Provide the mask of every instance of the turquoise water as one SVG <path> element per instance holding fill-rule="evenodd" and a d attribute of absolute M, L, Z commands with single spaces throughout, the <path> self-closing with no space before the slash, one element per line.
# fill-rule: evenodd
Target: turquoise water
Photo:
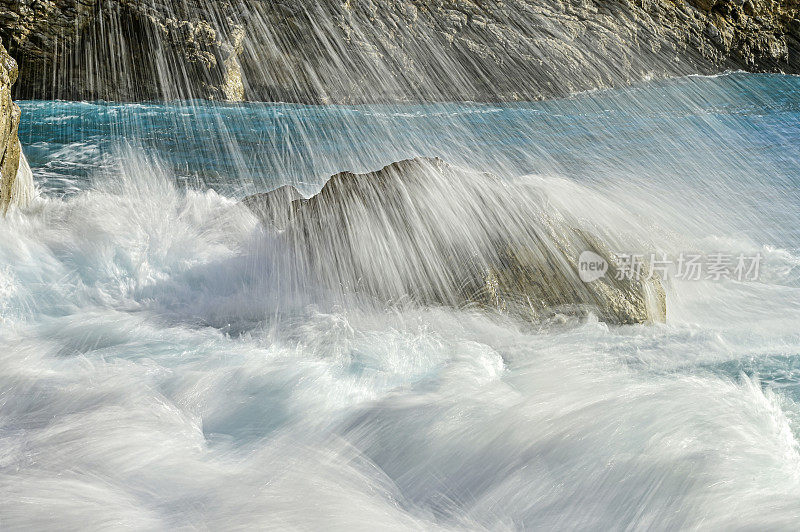
<path fill-rule="evenodd" d="M 317 191 L 330 175 L 343 170 L 370 171 L 401 159 L 417 156 L 438 156 L 449 162 L 504 175 L 547 174 L 605 186 L 670 188 L 665 191 L 696 202 L 697 211 L 717 206 L 703 200 L 701 192 L 724 198 L 723 190 L 751 209 L 760 210 L 759 202 L 768 196 L 787 217 L 785 230 L 800 227 L 797 201 L 800 105 L 797 95 L 800 85 L 797 76 L 732 74 L 718 77 L 695 77 L 651 83 L 624 90 L 592 92 L 564 100 L 504 105 L 468 104 L 330 107 L 262 103 L 227 105 L 198 101 L 167 104 L 129 104 L 70 102 L 21 102 L 26 118 L 19 131 L 31 164 L 36 170 L 42 192 L 49 196 L 69 195 L 91 187 L 94 178 L 102 180 L 121 159 L 114 154 L 122 147 L 133 146 L 158 157 L 181 186 L 215 190 L 229 197 L 238 197 L 292 183 L 308 195 Z M 730 186 L 747 188 L 728 192 Z M 795 244 L 800 235 L 793 230 Z"/>
<path fill-rule="evenodd" d="M 369 523 L 388 528 L 793 527 L 800 511 L 800 77 L 732 74 L 671 80 L 540 103 L 325 107 L 273 104 L 22 102 L 20 136 L 40 189 L 35 205 L 0 221 L 0 364 L 0 513 L 7 525 L 114 526 L 141 528 L 263 526 L 326 527 Z M 315 294 L 281 293 L 280 243 L 237 203 L 244 195 L 291 183 L 310 195 L 340 170 L 365 171 L 420 154 L 537 187 L 551 209 L 568 211 L 640 252 L 760 254 L 765 258 L 757 281 L 667 280 L 667 323 L 622 327 L 568 317 L 534 324 L 471 309 L 343 305 Z"/>

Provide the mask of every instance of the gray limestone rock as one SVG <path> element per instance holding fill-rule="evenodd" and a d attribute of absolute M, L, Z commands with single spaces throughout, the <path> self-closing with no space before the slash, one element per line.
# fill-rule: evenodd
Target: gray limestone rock
<path fill-rule="evenodd" d="M 453 100 L 496 101 L 531 100 L 561 96 L 584 90 L 623 85 L 644 79 L 691 74 L 708 74 L 730 69 L 771 72 L 800 73 L 800 46 L 796 25 L 798 5 L 796 0 L 778 2 L 711 0 L 598 0 L 496 1 L 474 0 L 376 0 L 307 2 L 296 0 L 186 0 L 178 3 L 161 0 L 0 0 L 0 36 L 20 65 L 19 97 L 130 100 L 184 98 L 239 99 L 325 103 L 342 103 Z"/>
<path fill-rule="evenodd" d="M 32 186 L 27 187 L 29 170 L 26 163 L 20 167 L 21 150 L 18 138 L 18 128 L 20 117 L 20 110 L 11 97 L 11 88 L 17 78 L 17 67 L 15 61 L 9 56 L 4 48 L 0 44 L 0 214 L 4 214 L 11 204 L 24 205 L 29 199 Z M 20 168 L 23 174 L 20 177 Z"/>
<path fill-rule="evenodd" d="M 476 305 L 534 321 L 557 314 L 584 315 L 590 311 L 609 323 L 631 324 L 666 320 L 666 296 L 658 275 L 650 276 L 644 264 L 641 277 L 618 275 L 623 265 L 605 245 L 563 214 L 549 210 L 544 201 L 489 174 L 466 171 L 436 159 L 419 158 L 394 163 L 378 171 L 364 174 L 345 172 L 332 176 L 319 193 L 307 200 L 298 201 L 296 191 L 289 186 L 244 200 L 268 226 L 282 229 L 278 236 L 292 249 L 295 262 L 288 270 L 305 273 L 315 284 L 347 294 L 366 295 L 385 302 L 410 300 L 425 305 L 467 306 Z M 579 256 L 589 250 L 609 266 L 604 276 L 584 282 L 579 272 Z"/>

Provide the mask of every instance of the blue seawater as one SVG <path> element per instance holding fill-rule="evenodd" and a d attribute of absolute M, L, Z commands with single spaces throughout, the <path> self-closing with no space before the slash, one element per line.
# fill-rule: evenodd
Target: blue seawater
<path fill-rule="evenodd" d="M 375 528 L 793 528 L 800 508 L 800 77 L 735 73 L 713 77 L 686 77 L 537 103 L 311 106 L 276 103 L 218 104 L 197 101 L 160 103 L 23 101 L 20 137 L 40 189 L 35 204 L 0 221 L 0 528 L 43 528 L 342 528 L 368 524 Z M 638 244 L 637 252 L 762 256 L 757 279 L 667 279 L 667 323 L 621 327 L 569 317 L 533 324 L 468 308 L 343 306 L 310 296 L 287 307 L 275 287 L 274 237 L 237 203 L 243 196 L 289 183 L 312 195 L 337 171 L 369 171 L 413 156 L 437 156 L 453 164 L 537 185 L 552 205 Z"/>

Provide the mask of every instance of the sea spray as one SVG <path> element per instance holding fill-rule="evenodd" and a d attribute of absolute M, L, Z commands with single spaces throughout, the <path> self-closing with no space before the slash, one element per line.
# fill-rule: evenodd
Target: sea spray
<path fill-rule="evenodd" d="M 16 209 L 0 222 L 0 424 L 0 517 L 4 528 L 198 527 L 352 527 L 368 522 L 382 528 L 437 528 L 792 527 L 798 513 L 798 360 L 800 356 L 797 209 L 798 145 L 796 79 L 736 75 L 669 82 L 539 104 L 391 109 L 270 105 L 141 104 L 22 102 L 32 121 L 23 124 L 21 138 L 43 192 L 26 211 Z M 452 163 L 546 193 L 548 207 L 586 224 L 627 251 L 764 255 L 758 280 L 666 280 L 669 311 L 665 324 L 614 326 L 587 316 L 557 316 L 536 323 L 473 307 L 379 304 L 330 296 L 326 289 L 291 290 L 291 248 L 237 203 L 248 194 L 291 183 L 310 197 L 337 171 L 370 172 L 406 157 L 439 155 Z M 132 148 L 117 148 L 124 135 Z"/>

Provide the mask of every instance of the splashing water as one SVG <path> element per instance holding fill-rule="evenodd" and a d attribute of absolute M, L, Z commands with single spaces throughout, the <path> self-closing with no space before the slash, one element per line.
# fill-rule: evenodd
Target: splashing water
<path fill-rule="evenodd" d="M 22 141 L 41 190 L 31 209 L 13 211 L 0 224 L 0 490 L 0 522 L 5 527 L 343 527 L 366 523 L 383 528 L 791 527 L 800 511 L 800 378 L 800 214 L 800 78 L 734 74 L 712 78 L 687 78 L 539 103 L 502 106 L 474 104 L 384 105 L 322 107 L 281 104 L 215 105 L 193 101 L 162 104 L 23 102 Z M 290 183 L 311 196 L 335 171 L 373 171 L 394 161 L 417 156 L 436 157 L 536 191 L 542 200 L 530 208 L 562 213 L 599 231 L 617 251 L 764 255 L 758 281 L 666 279 L 667 323 L 615 327 L 589 317 L 558 317 L 532 322 L 467 306 L 393 305 L 333 297 L 324 289 L 292 289 L 286 280 L 295 275 L 285 241 L 237 203 L 245 195 Z M 458 189 L 437 197 L 444 211 L 460 203 Z"/>

